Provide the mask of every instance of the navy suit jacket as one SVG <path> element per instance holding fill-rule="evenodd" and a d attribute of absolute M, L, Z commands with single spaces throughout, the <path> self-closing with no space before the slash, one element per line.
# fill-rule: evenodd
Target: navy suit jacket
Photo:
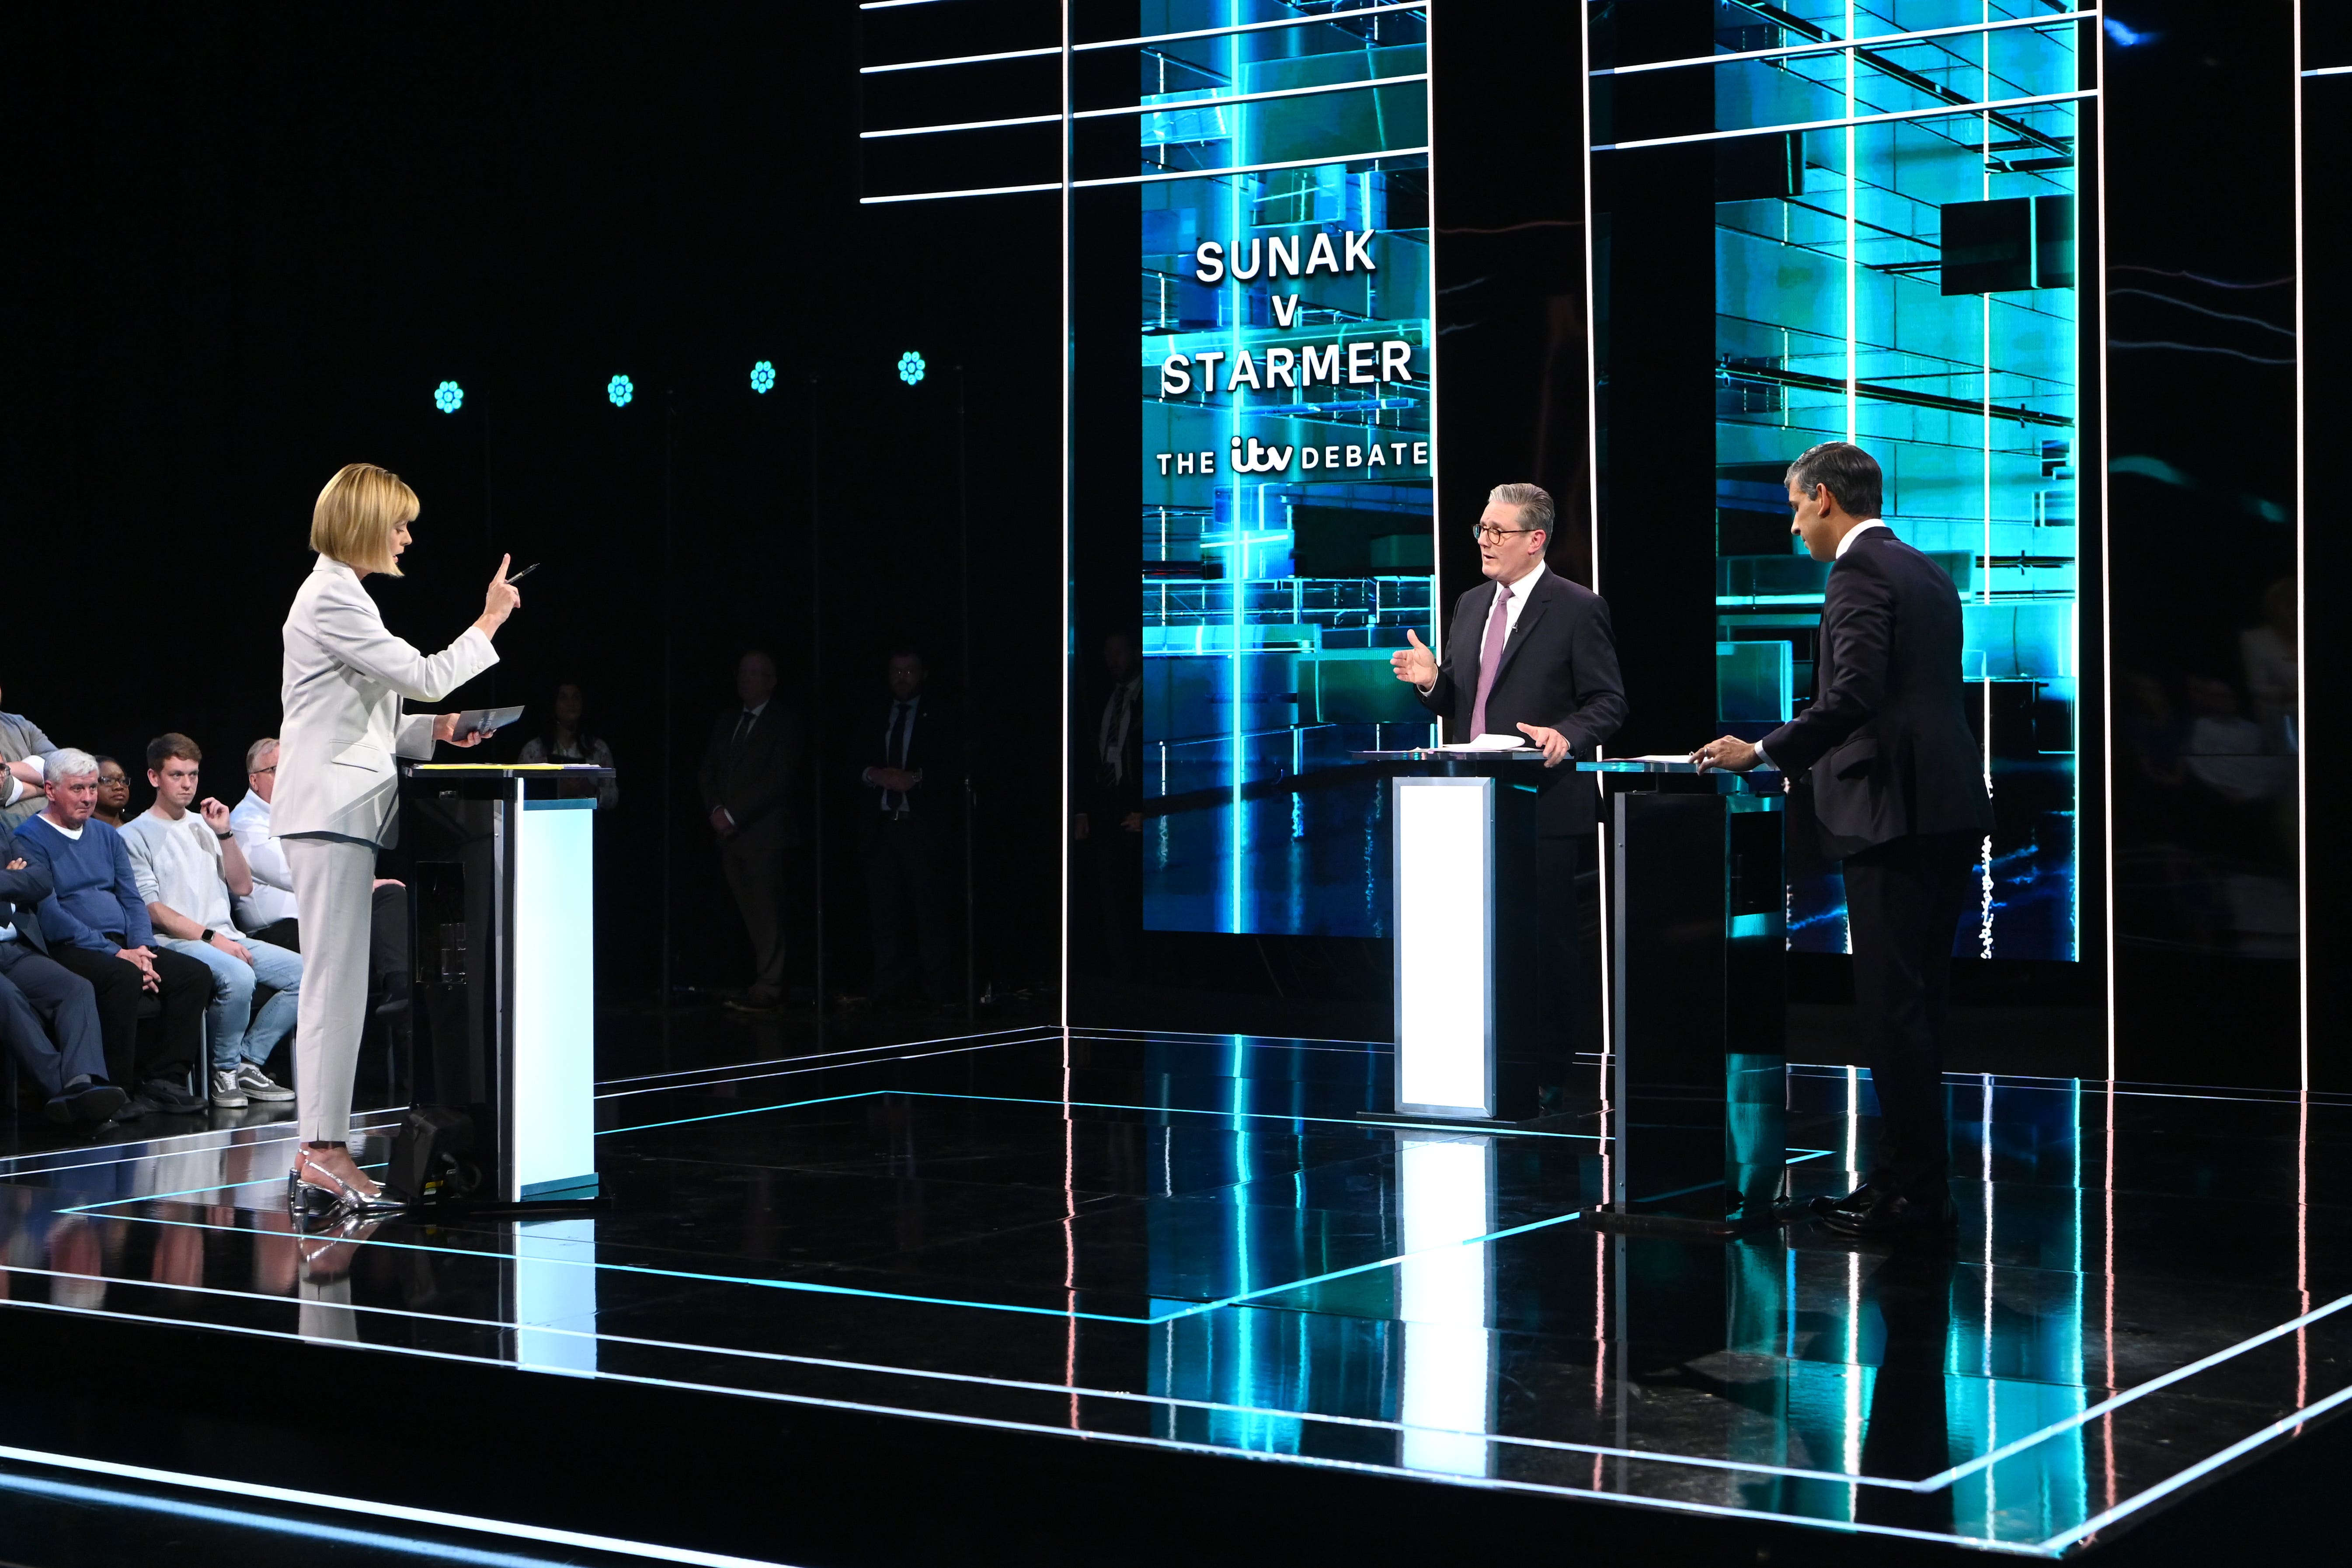
<path fill-rule="evenodd" d="M 1547 569 L 1537 581 L 1503 649 L 1487 702 L 1486 731 L 1514 735 L 1522 722 L 1559 730 L 1570 741 L 1572 758 L 1590 760 L 1623 722 L 1627 709 L 1606 603 L 1593 592 Z M 1421 702 L 1444 719 L 1448 740 L 1469 741 L 1486 629 L 1496 591 L 1492 580 L 1483 580 L 1457 600 L 1436 682 Z M 1540 771 L 1538 829 L 1546 836 L 1589 833 L 1595 818 L 1593 779 L 1564 764 Z"/>
<path fill-rule="evenodd" d="M 1819 638 L 1814 699 L 1804 711 L 1762 742 L 1772 763 L 1792 777 L 1807 776 L 1824 853 L 1835 859 L 1906 836 L 1990 831 L 1992 819 L 1980 749 L 1968 723 L 1963 674 L 1961 607 L 1952 580 L 1943 568 L 1882 526 L 1854 535 L 1829 576 Z"/>
<path fill-rule="evenodd" d="M 8 861 L 22 858 L 11 841 L 0 838 L 0 926 L 14 925 L 17 939 L 34 951 L 46 954 L 49 949 L 42 926 L 38 905 L 52 892 L 52 883 L 45 862 L 28 858 L 26 867 L 19 870 L 5 869 Z"/>

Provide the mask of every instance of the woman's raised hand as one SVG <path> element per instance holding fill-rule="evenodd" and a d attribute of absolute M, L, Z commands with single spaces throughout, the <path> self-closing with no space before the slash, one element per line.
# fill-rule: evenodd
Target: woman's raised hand
<path fill-rule="evenodd" d="M 511 559 L 510 555 L 502 555 L 500 566 L 489 583 L 486 595 L 484 612 L 475 624 L 488 636 L 494 637 L 508 617 L 520 605 L 520 591 L 508 582 L 507 575 Z"/>

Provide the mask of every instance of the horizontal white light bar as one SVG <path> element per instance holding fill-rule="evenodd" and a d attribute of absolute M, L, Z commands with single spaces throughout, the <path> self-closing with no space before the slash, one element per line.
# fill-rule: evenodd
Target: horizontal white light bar
<path fill-rule="evenodd" d="M 1145 174 L 1072 181 L 1074 188 L 1107 187 L 1188 179 L 1211 178 L 1243 174 L 1330 164 L 1360 163 L 1426 154 L 1432 150 L 1426 145 L 1374 152 L 1313 157 L 1276 162 L 1196 170 L 1172 171 Z"/>
<path fill-rule="evenodd" d="M 1079 120 L 1176 112 L 1283 99 L 1288 99 L 1427 81 L 1429 73 L 1424 72 L 1228 96 L 1178 100 L 1165 103 L 1127 105 L 1075 111 L 1070 118 Z M 861 140 L 1060 122 L 1060 114 L 1042 114 L 976 121 L 950 123 L 863 132 Z"/>
<path fill-rule="evenodd" d="M 2352 65 L 2310 68 L 2305 70 L 2300 74 L 2305 78 L 2326 77 L 2347 74 L 2352 74 Z"/>
<path fill-rule="evenodd" d="M 1589 73 L 1595 78 L 1779 58 L 1831 53 L 1952 36 L 2021 27 L 2037 27 L 2097 17 L 2097 11 L 2077 11 L 2046 16 L 2018 17 L 1895 34 L 1873 36 L 1847 40 L 1822 40 L 1799 45 L 1599 68 Z"/>
<path fill-rule="evenodd" d="M 1818 121 L 1631 141 L 1593 146 L 1592 152 L 1628 150 L 1827 129 L 1845 128 L 1919 119 L 1979 113 L 2096 98 L 2098 89 L 2084 89 L 2069 92 Z"/>
<path fill-rule="evenodd" d="M 1061 183 L 1057 181 L 1039 184 L 982 187 L 880 196 L 860 197 L 860 205 L 878 205 L 950 199 L 960 197 L 1057 191 L 1063 188 Z"/>
<path fill-rule="evenodd" d="M 1426 13 L 1430 8 L 1430 0 L 1409 0 L 1405 3 L 1375 5 L 1353 9 L 1273 20 L 1073 45 L 1073 52 L 1146 46 L 1157 43 L 1234 35 L 1274 28 L 1300 26 L 1339 20 L 1348 17 L 1408 11 Z"/>
<path fill-rule="evenodd" d="M 861 67 L 859 74 L 876 74 L 1024 58 L 1058 56 L 1063 52 L 1056 45 L 1040 47 Z"/>
<path fill-rule="evenodd" d="M 57 1468 L 126 1480 L 158 1484 L 231 1496 L 249 1503 L 261 1500 L 486 1533 L 560 1545 L 717 1568 L 786 1568 L 772 1560 L 748 1558 L 460 1513 L 276 1486 L 253 1480 L 229 1480 L 184 1472 L 0 1445 L 0 1460 Z"/>
<path fill-rule="evenodd" d="M 1063 118 L 1058 112 L 973 121 L 944 123 L 860 132 L 860 139 L 879 139 L 1038 124 L 1059 123 Z"/>

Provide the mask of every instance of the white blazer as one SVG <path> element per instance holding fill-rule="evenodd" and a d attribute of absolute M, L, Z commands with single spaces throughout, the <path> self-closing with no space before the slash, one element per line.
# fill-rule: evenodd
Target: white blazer
<path fill-rule="evenodd" d="M 271 810 L 272 828 L 279 837 L 320 832 L 380 844 L 390 842 L 395 824 L 398 780 L 394 757 L 425 760 L 433 755 L 433 714 L 403 715 L 402 698 L 434 703 L 499 660 L 492 640 L 478 627 L 470 627 L 444 651 L 428 658 L 384 628 L 378 607 L 351 566 L 321 554 L 296 598 L 283 627 L 284 656 L 278 770 Z"/>

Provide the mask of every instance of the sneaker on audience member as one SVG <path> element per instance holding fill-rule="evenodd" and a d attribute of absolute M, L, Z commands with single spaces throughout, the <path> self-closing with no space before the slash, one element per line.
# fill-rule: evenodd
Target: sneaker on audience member
<path fill-rule="evenodd" d="M 240 1109 L 248 1105 L 248 1097 L 240 1084 L 236 1070 L 215 1068 L 209 1071 L 210 1104 L 214 1109 Z"/>
<path fill-rule="evenodd" d="M 292 1089 L 277 1084 L 257 1063 L 247 1061 L 241 1063 L 233 1074 L 236 1087 L 253 1100 L 266 1102 L 292 1101 L 297 1096 Z M 219 1103 L 216 1091 L 215 1103 Z"/>

